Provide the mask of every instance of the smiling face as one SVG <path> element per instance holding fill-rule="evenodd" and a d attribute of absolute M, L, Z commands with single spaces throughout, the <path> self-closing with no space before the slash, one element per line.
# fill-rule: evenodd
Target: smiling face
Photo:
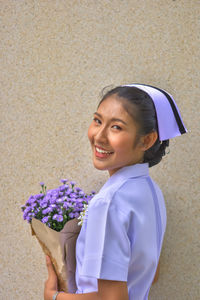
<path fill-rule="evenodd" d="M 110 175 L 113 175 L 116 171 L 125 166 L 132 165 L 140 162 L 143 160 L 144 150 L 137 135 L 138 127 L 132 118 L 124 108 L 122 104 L 122 100 L 117 99 L 117 96 L 113 95 L 103 101 L 98 108 L 97 112 L 94 113 L 94 118 L 88 130 L 88 137 L 91 143 L 94 167 L 100 170 L 108 170 Z"/>

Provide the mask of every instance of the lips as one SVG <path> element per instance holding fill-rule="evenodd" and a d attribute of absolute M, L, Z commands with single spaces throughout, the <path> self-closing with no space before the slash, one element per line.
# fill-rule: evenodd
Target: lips
<path fill-rule="evenodd" d="M 113 152 L 105 149 L 101 147 L 97 146 L 95 146 L 95 155 L 98 157 L 102 158 L 106 158 L 109 157 L 112 153 L 113 155 Z"/>

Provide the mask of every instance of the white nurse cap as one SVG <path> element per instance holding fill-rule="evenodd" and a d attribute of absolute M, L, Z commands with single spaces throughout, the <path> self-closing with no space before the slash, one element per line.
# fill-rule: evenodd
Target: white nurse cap
<path fill-rule="evenodd" d="M 187 130 L 183 122 L 178 108 L 174 100 L 171 95 L 167 92 L 163 90 L 153 86 L 142 84 L 137 84 L 139 83 L 135 84 L 122 85 L 122 87 L 134 87 L 144 91 L 145 92 L 149 95 L 153 102 L 155 107 L 157 117 L 158 127 L 159 140 L 161 141 L 170 139 L 183 134 L 187 132 Z"/>

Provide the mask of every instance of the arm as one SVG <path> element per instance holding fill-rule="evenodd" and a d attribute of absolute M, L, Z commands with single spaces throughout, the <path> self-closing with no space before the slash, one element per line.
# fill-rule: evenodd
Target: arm
<path fill-rule="evenodd" d="M 153 283 L 151 284 L 155 284 L 158 280 L 160 268 L 160 262 L 159 260 L 158 264 L 155 276 L 154 277 Z"/>
<path fill-rule="evenodd" d="M 63 293 L 59 293 L 56 299 L 57 300 L 128 300 L 128 295 L 127 282 L 106 280 L 98 279 L 98 292 L 87 293 L 83 294 L 75 294 Z M 49 258 L 47 257 L 46 261 L 48 272 L 48 278 L 45 284 L 44 295 L 44 300 L 52 300 L 53 296 L 57 290 L 57 278 L 52 264 Z"/>
<path fill-rule="evenodd" d="M 57 300 L 128 300 L 128 295 L 127 286 L 126 282 L 103 280 L 99 279 L 98 282 L 98 292 L 81 294 L 69 294 L 63 293 L 59 294 Z"/>

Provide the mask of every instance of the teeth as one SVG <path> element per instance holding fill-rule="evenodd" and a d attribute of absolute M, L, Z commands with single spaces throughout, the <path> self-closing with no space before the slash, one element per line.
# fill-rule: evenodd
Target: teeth
<path fill-rule="evenodd" d="M 111 152 L 100 149 L 96 147 L 97 152 L 102 153 L 109 154 L 113 153 Z"/>

